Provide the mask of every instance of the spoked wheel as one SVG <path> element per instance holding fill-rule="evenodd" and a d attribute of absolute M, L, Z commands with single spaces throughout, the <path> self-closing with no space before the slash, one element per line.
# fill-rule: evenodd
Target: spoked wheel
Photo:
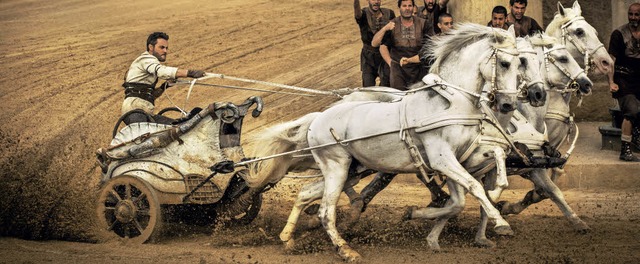
<path fill-rule="evenodd" d="M 131 243 L 143 243 L 148 240 L 152 239 L 160 233 L 162 222 L 161 208 L 154 191 L 147 182 L 138 178 L 126 175 L 116 177 L 107 182 L 100 192 L 97 207 L 97 214 L 100 227 L 114 233 L 120 237 L 128 239 Z"/>
<path fill-rule="evenodd" d="M 232 221 L 236 223 L 246 225 L 251 223 L 258 215 L 261 208 L 262 202 L 262 193 L 253 196 L 251 203 L 247 206 L 244 212 L 238 215 L 232 216 Z"/>

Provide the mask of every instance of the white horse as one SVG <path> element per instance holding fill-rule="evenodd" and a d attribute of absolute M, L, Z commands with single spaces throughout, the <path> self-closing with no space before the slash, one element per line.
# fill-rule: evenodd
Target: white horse
<path fill-rule="evenodd" d="M 356 102 L 339 104 L 314 117 L 308 131 L 307 139 L 310 146 L 324 146 L 311 151 L 324 176 L 324 191 L 320 215 L 322 223 L 342 257 L 348 260 L 360 259 L 359 254 L 351 249 L 338 233 L 335 224 L 335 212 L 337 200 L 347 180 L 349 169 L 359 164 L 374 170 L 400 173 L 419 172 L 421 168 L 441 172 L 478 198 L 490 217 L 496 221 L 495 231 L 499 234 L 512 234 L 512 230 L 487 199 L 481 185 L 459 164 L 458 159 L 465 160 L 475 147 L 474 143 L 480 134 L 481 114 L 493 111 L 477 109 L 479 92 L 488 88 L 506 93 L 496 95 L 495 110 L 505 113 L 510 111 L 516 96 L 517 69 L 519 64 L 513 33 L 496 32 L 488 27 L 464 24 L 450 36 L 436 42 L 435 54 L 437 58 L 433 66 L 445 78 L 455 79 L 453 84 L 428 86 L 406 96 L 399 102 L 386 103 L 374 102 Z M 294 206 L 288 223 L 281 234 L 281 239 L 288 241 L 291 237 L 301 208 Z M 337 141 L 342 143 L 341 139 L 359 139 L 346 144 L 327 145 Z M 492 119 L 490 129 L 499 129 L 496 119 Z M 438 218 L 445 221 L 453 215 L 443 215 Z M 409 143 L 399 138 L 400 131 Z M 458 86 L 468 87 L 471 91 L 466 91 Z M 461 208 L 456 208 L 454 215 L 460 212 Z M 472 63 L 463 59 L 474 58 Z M 421 158 L 427 163 L 420 166 Z M 463 62 L 466 67 L 459 67 Z"/>
<path fill-rule="evenodd" d="M 586 94 L 591 93 L 592 83 L 564 46 L 558 43 L 556 39 L 541 34 L 528 39 L 533 45 L 535 55 L 540 62 L 540 67 L 543 74 L 550 99 L 544 107 L 533 107 L 527 104 L 520 103 L 509 128 L 510 134 L 514 141 L 525 144 L 533 153 L 537 157 L 542 157 L 548 155 L 544 149 L 550 138 L 558 136 L 548 134 L 545 118 L 548 109 L 556 109 L 568 107 L 568 102 L 553 100 L 559 93 L 570 91 Z M 532 181 L 538 190 L 551 195 L 558 206 L 573 224 L 575 228 L 582 231 L 588 230 L 588 226 L 576 215 L 566 202 L 559 188 L 552 182 L 548 176 L 546 167 L 551 164 L 539 163 L 537 168 L 509 168 L 509 175 L 523 175 L 528 179 Z M 476 235 L 476 241 L 485 238 L 486 225 L 488 221 L 487 217 L 483 214 L 481 224 Z M 494 185 L 492 177 L 486 177 L 485 186 L 491 189 Z M 492 200 L 496 201 L 499 197 L 500 191 L 496 190 L 496 196 L 492 195 Z M 504 206 L 505 201 L 498 204 Z M 521 48 L 521 57 L 524 53 Z M 548 158 L 542 159 L 548 161 Z"/>
<path fill-rule="evenodd" d="M 597 33 L 593 27 L 587 23 L 581 15 L 580 5 L 575 1 L 572 8 L 565 8 L 558 2 L 558 11 L 553 21 L 548 25 L 546 33 L 562 41 L 573 58 L 584 68 L 588 70 L 591 63 L 595 64 L 599 73 L 606 74 L 612 70 L 613 62 L 602 44 L 597 37 Z M 565 172 L 560 169 L 551 170 L 537 170 L 529 173 L 530 178 L 535 184 L 534 190 L 529 191 L 522 201 L 511 203 L 504 201 L 499 203 L 502 214 L 518 214 L 532 204 L 550 198 L 554 201 L 576 230 L 584 233 L 590 229 L 567 204 L 561 191 L 554 183 L 555 179 Z M 558 148 L 566 139 L 575 125 L 570 118 L 570 109 L 569 105 L 572 95 L 573 89 L 563 89 L 566 85 L 553 85 L 562 89 L 551 89 L 548 93 L 548 108 L 546 112 L 538 113 L 534 119 L 540 120 L 539 115 L 544 115 L 544 119 L 551 146 Z M 533 115 L 535 111 L 522 111 Z"/>
<path fill-rule="evenodd" d="M 581 67 L 585 69 L 587 73 L 592 69 L 590 65 L 595 65 L 598 72 L 605 75 L 613 70 L 613 61 L 604 46 L 599 40 L 597 36 L 597 32 L 585 19 L 581 14 L 582 10 L 577 0 L 573 4 L 572 8 L 564 8 L 560 2 L 557 3 L 557 13 L 547 27 L 545 31 L 546 34 L 560 40 L 561 44 L 565 45 L 570 54 L 574 57 Z"/>

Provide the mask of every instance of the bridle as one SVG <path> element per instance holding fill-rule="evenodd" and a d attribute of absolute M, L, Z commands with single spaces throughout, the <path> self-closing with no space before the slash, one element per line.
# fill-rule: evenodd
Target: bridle
<path fill-rule="evenodd" d="M 518 73 L 519 78 L 521 81 L 518 87 L 518 89 L 520 92 L 518 98 L 520 100 L 526 100 L 526 99 L 528 95 L 528 90 L 532 87 L 538 84 L 544 87 L 544 82 L 540 79 L 536 80 L 532 80 L 527 76 L 521 72 Z M 537 57 L 537 52 L 531 48 L 526 47 L 528 48 L 518 49 L 518 50 L 520 54 L 530 54 L 536 57 Z"/>
<path fill-rule="evenodd" d="M 567 28 L 572 24 L 577 21 L 586 20 L 581 16 L 576 16 L 563 24 L 561 27 L 561 34 L 562 44 L 566 46 L 567 40 L 573 44 L 576 48 L 584 57 L 585 73 L 590 71 L 592 62 L 590 57 L 598 51 L 599 49 L 604 48 L 604 44 L 600 43 L 592 52 L 589 52 L 589 49 L 580 41 L 570 34 L 568 32 Z"/>
<path fill-rule="evenodd" d="M 551 52 L 558 50 L 566 50 L 566 47 L 562 46 L 558 46 L 548 49 L 543 45 L 541 47 L 543 52 L 544 60 L 544 64 L 545 70 L 547 74 L 545 76 L 547 83 L 551 83 L 549 79 L 550 73 L 550 64 L 552 64 L 560 70 L 564 75 L 570 79 L 568 83 L 562 86 L 554 86 L 558 92 L 565 94 L 566 93 L 571 93 L 575 92 L 579 90 L 580 86 L 577 81 L 578 76 L 586 72 L 581 68 L 577 71 L 572 74 L 569 70 L 557 61 L 552 57 L 550 55 Z"/>
<path fill-rule="evenodd" d="M 500 89 L 497 84 L 497 73 L 498 53 L 500 52 L 508 54 L 516 57 L 519 55 L 519 51 L 512 52 L 501 48 L 496 48 L 494 47 L 487 61 L 491 61 L 492 73 L 490 80 L 491 85 L 489 91 L 483 90 L 481 93 L 486 96 L 481 97 L 481 100 L 485 100 L 492 104 L 494 103 L 496 98 L 496 94 L 503 94 L 507 95 L 514 94 L 518 94 L 520 90 L 514 90 Z"/>

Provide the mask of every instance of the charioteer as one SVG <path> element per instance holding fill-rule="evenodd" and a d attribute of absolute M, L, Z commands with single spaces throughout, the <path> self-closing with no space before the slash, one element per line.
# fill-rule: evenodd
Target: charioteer
<path fill-rule="evenodd" d="M 154 121 L 161 123 L 170 123 L 174 121 L 169 118 L 158 115 L 154 115 L 155 99 L 161 95 L 176 79 L 181 77 L 200 78 L 205 76 L 205 72 L 201 70 L 188 70 L 175 67 L 164 66 L 161 62 L 165 62 L 168 51 L 168 44 L 169 36 L 163 32 L 154 32 L 148 36 L 146 44 L 146 51 L 134 60 L 125 75 L 123 84 L 125 96 L 121 109 L 122 115 L 128 115 L 124 120 L 125 124 L 150 121 L 148 116 L 153 116 Z M 157 88 L 155 87 L 159 79 L 167 80 Z"/>

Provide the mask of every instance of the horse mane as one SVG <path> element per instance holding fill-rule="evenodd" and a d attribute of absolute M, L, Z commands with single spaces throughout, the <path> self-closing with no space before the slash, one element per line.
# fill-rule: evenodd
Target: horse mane
<path fill-rule="evenodd" d="M 494 48 L 513 47 L 516 45 L 515 38 L 506 31 L 501 29 L 497 29 L 473 23 L 462 23 L 448 34 L 432 37 L 423 45 L 422 59 L 431 60 L 435 59 L 431 67 L 431 73 L 439 73 L 439 67 L 447 60 L 450 55 L 454 54 L 466 47 L 482 40 L 489 40 L 491 44 Z"/>
<path fill-rule="evenodd" d="M 564 14 L 565 15 L 563 15 L 556 11 L 554 18 L 548 25 L 545 31 L 550 35 L 555 35 L 556 31 L 560 29 L 564 23 L 565 23 L 581 15 L 581 12 L 577 12 L 572 8 L 564 8 L 563 10 Z"/>
<path fill-rule="evenodd" d="M 544 46 L 555 45 L 559 43 L 557 39 L 554 37 L 550 36 L 546 34 L 538 33 L 537 33 L 532 36 L 528 37 L 530 42 L 533 46 Z"/>

